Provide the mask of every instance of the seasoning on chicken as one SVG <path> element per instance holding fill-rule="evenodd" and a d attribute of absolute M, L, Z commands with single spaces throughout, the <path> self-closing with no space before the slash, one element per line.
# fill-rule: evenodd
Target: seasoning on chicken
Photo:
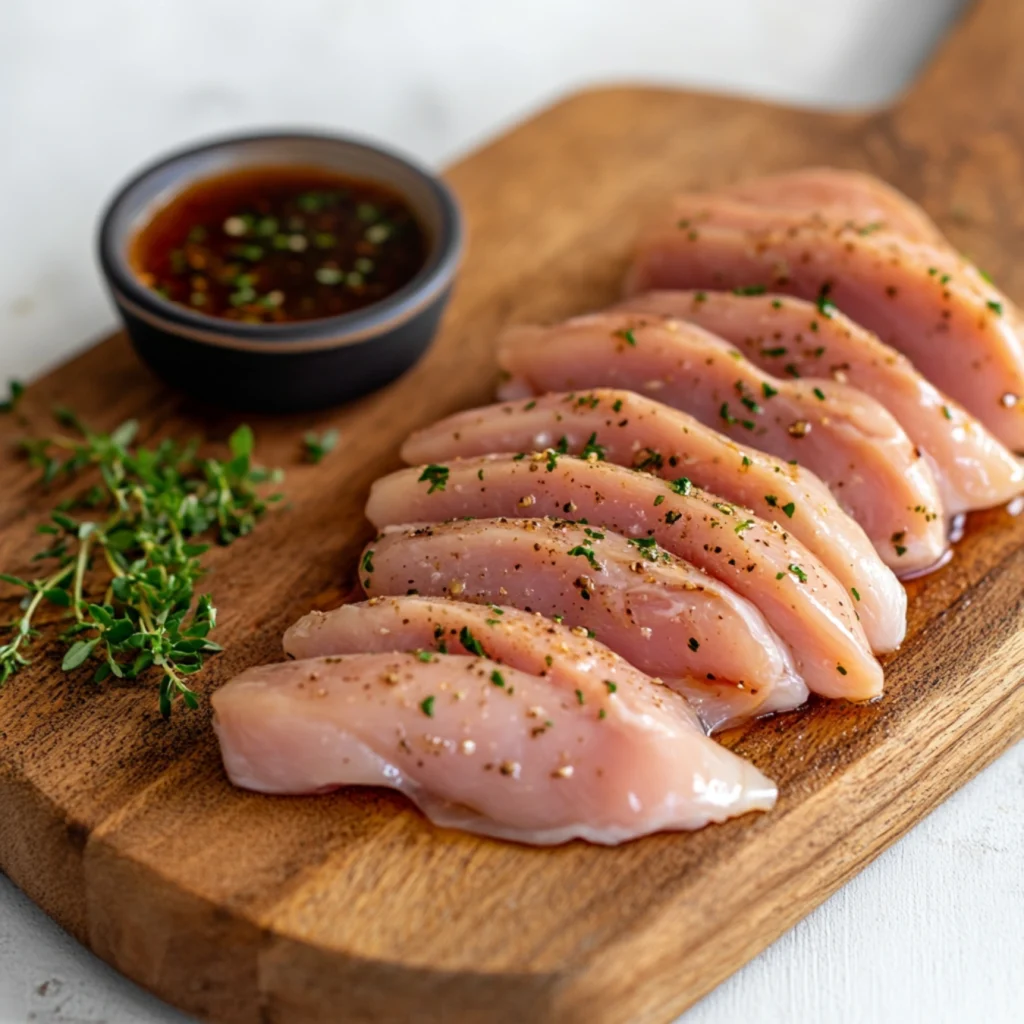
<path fill-rule="evenodd" d="M 633 389 L 687 412 L 725 434 L 811 469 L 829 486 L 840 505 L 861 525 L 884 561 L 900 575 L 923 571 L 940 561 L 948 545 L 940 498 L 932 471 L 895 419 L 878 403 L 852 388 L 826 379 L 784 380 L 769 376 L 745 359 L 737 349 L 696 326 L 679 321 L 614 312 L 573 319 L 551 327 L 517 326 L 504 331 L 499 340 L 499 363 L 511 375 L 508 390 L 519 394 L 607 385 Z"/>
<path fill-rule="evenodd" d="M 978 420 L 928 382 L 907 359 L 837 310 L 827 309 L 823 317 L 821 305 L 786 296 L 766 295 L 738 295 L 730 292 L 654 291 L 628 300 L 621 308 L 631 312 L 679 318 L 691 322 L 735 345 L 751 361 L 769 373 L 780 375 L 786 365 L 801 377 L 829 378 L 859 389 L 884 405 L 931 462 L 947 516 L 1004 504 L 1024 491 L 1024 467 Z"/>
<path fill-rule="evenodd" d="M 893 187 L 875 176 L 853 170 L 824 167 L 811 167 L 739 182 L 719 190 L 716 194 L 763 206 L 815 215 L 836 222 L 848 222 L 864 233 L 886 230 L 901 234 L 909 240 L 933 245 L 946 243 L 938 229 L 922 209 Z"/>
<path fill-rule="evenodd" d="M 689 196 L 643 234 L 626 284 L 627 295 L 658 289 L 767 289 L 834 306 L 903 354 L 938 388 L 958 401 L 1011 450 L 1024 450 L 1024 351 L 1021 314 L 1010 301 L 967 263 L 951 255 L 946 247 L 912 241 L 890 230 L 867 231 L 851 223 L 833 224 L 820 218 L 781 217 L 776 209 L 764 209 L 726 197 L 709 196 L 698 202 Z"/>
<path fill-rule="evenodd" d="M 386 529 L 364 551 L 361 579 L 367 595 L 403 595 L 411 591 L 436 598 L 457 595 L 458 601 L 401 600 L 401 626 L 384 620 L 397 612 L 383 601 L 373 609 L 388 631 L 363 649 L 380 650 L 398 635 L 416 634 L 422 647 L 436 634 L 449 652 L 461 652 L 457 642 L 463 627 L 470 629 L 488 656 L 506 660 L 503 643 L 530 642 L 538 612 L 596 639 L 641 670 L 686 696 L 708 730 L 716 730 L 768 713 L 794 709 L 807 701 L 807 687 L 796 673 L 789 651 L 751 602 L 646 539 L 629 540 L 613 532 L 555 520 L 527 519 L 481 519 Z M 285 637 L 286 651 L 300 657 L 329 652 L 296 639 L 295 632 L 308 633 L 325 620 L 298 623 Z M 345 622 L 353 634 L 370 615 L 341 609 L 329 621 L 331 637 Z M 513 615 L 500 605 L 524 610 Z"/>
<path fill-rule="evenodd" d="M 443 521 L 462 517 L 495 518 L 505 516 L 568 517 L 597 529 L 606 527 L 633 539 L 653 538 L 658 546 L 692 563 L 751 601 L 791 649 L 797 669 L 811 690 L 829 696 L 865 701 L 882 693 L 882 671 L 873 658 L 849 595 L 808 549 L 776 524 L 767 523 L 748 511 L 700 491 L 685 476 L 668 484 L 651 476 L 603 462 L 590 462 L 549 452 L 511 457 L 470 459 L 397 471 L 375 482 L 365 512 L 377 529 L 390 525 Z M 893 642 L 897 645 L 906 625 L 894 607 L 892 619 Z"/>
<path fill-rule="evenodd" d="M 405 461 L 418 464 L 485 454 L 552 449 L 634 468 L 672 480 L 685 474 L 697 486 L 755 511 L 761 518 L 777 522 L 804 543 L 857 600 L 857 612 L 873 650 L 887 650 L 893 638 L 892 617 L 903 620 L 906 598 L 902 586 L 879 557 L 861 527 L 840 508 L 826 486 L 809 470 L 737 443 L 685 413 L 629 391 L 604 388 L 578 392 L 558 393 L 456 413 L 411 435 L 401 450 Z"/>
<path fill-rule="evenodd" d="M 663 829 L 692 829 L 753 810 L 771 809 L 776 787 L 754 767 L 703 735 L 683 701 L 610 655 L 571 649 L 571 633 L 558 653 L 567 670 L 553 670 L 545 676 L 482 657 L 407 651 L 334 655 L 250 668 L 213 694 L 214 720 L 227 773 L 236 786 L 270 794 L 315 794 L 350 785 L 386 786 L 403 792 L 436 824 L 542 846 L 579 838 L 610 845 Z"/>

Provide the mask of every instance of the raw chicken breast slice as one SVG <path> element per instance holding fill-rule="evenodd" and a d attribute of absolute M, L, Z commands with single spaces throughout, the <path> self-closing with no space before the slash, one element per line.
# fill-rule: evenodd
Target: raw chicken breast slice
<path fill-rule="evenodd" d="M 817 214 L 830 220 L 849 221 L 860 231 L 870 232 L 880 229 L 896 232 L 910 240 L 935 245 L 945 245 L 945 240 L 934 223 L 918 205 L 881 179 L 863 172 L 825 167 L 812 167 L 746 180 L 717 191 L 717 195 L 730 196 L 745 202 Z"/>
<path fill-rule="evenodd" d="M 662 686 L 581 629 L 576 629 L 515 607 L 408 595 L 372 598 L 365 602 L 346 604 L 328 612 L 312 611 L 286 630 L 282 644 L 287 655 L 300 659 L 332 655 L 362 653 L 417 652 L 423 661 L 430 661 L 432 653 L 481 656 L 530 674 L 555 679 L 563 690 L 587 689 L 596 676 L 612 694 L 621 686 L 633 686 L 640 700 L 647 700 L 653 712 L 670 702 L 695 725 L 700 721 L 686 701 L 673 701 Z M 500 674 L 491 681 L 498 686 L 505 685 Z"/>
<path fill-rule="evenodd" d="M 699 567 L 757 605 L 769 624 L 791 649 L 797 669 L 811 690 L 827 696 L 865 701 L 882 693 L 882 670 L 871 655 L 864 633 L 843 587 L 804 546 L 778 526 L 703 493 L 682 479 L 671 486 L 651 476 L 603 462 L 590 462 L 549 453 L 533 458 L 479 458 L 398 471 L 378 480 L 372 487 L 366 513 L 375 527 L 456 519 L 531 516 L 571 517 L 596 529 L 604 527 L 632 538 L 654 537 L 659 546 Z M 894 622 L 893 638 L 902 637 L 904 622 Z"/>
<path fill-rule="evenodd" d="M 740 444 L 706 426 L 688 414 L 627 390 L 597 389 L 581 392 L 559 393 L 457 413 L 411 435 L 401 450 L 405 461 L 418 464 L 492 453 L 532 452 L 552 447 L 576 455 L 591 453 L 610 462 L 650 472 L 671 480 L 685 475 L 703 489 L 752 509 L 762 518 L 779 523 L 805 544 L 858 601 L 856 608 L 869 641 L 876 650 L 884 650 L 893 640 L 892 617 L 904 618 L 906 598 L 902 585 L 879 557 L 862 528 L 840 508 L 826 486 L 810 471 Z"/>
<path fill-rule="evenodd" d="M 415 527 L 391 527 L 374 540 L 364 554 L 363 586 L 369 595 L 402 595 L 410 591 L 435 597 L 458 594 L 459 602 L 425 602 L 419 617 L 405 610 L 410 622 L 400 632 L 422 632 L 421 618 L 430 615 L 449 651 L 459 652 L 458 636 L 464 624 L 480 642 L 487 656 L 527 668 L 505 656 L 507 643 L 523 639 L 521 616 L 532 622 L 532 612 L 557 617 L 584 634 L 588 632 L 646 674 L 658 678 L 688 699 L 710 732 L 757 716 L 798 707 L 808 699 L 807 687 L 796 673 L 789 651 L 750 602 L 648 540 L 627 540 L 614 532 L 553 520 L 527 519 L 479 519 Z M 286 650 L 303 658 L 310 649 L 286 635 Z M 388 644 L 396 629 L 388 624 L 389 633 L 377 642 Z M 525 610 L 515 615 L 502 610 L 501 604 Z M 482 609 L 462 602 L 482 602 Z M 337 615 L 354 615 L 339 608 Z"/>
<path fill-rule="evenodd" d="M 527 843 L 549 845 L 577 838 L 611 845 L 664 829 L 691 829 L 775 804 L 776 787 L 751 765 L 703 735 L 676 695 L 626 673 L 613 692 L 581 656 L 573 674 L 540 676 L 482 658 L 438 654 L 425 661 L 417 654 L 400 652 L 329 656 L 250 668 L 213 694 L 214 721 L 227 773 L 235 785 L 267 794 L 311 794 L 349 785 L 385 786 L 405 793 L 436 824 Z"/>
<path fill-rule="evenodd" d="M 1024 467 L 978 420 L 928 382 L 907 359 L 841 313 L 825 308 L 828 315 L 822 315 L 819 305 L 787 296 L 739 295 L 729 292 L 655 291 L 628 300 L 620 308 L 634 312 L 682 319 L 697 325 L 735 345 L 751 361 L 769 373 L 779 374 L 785 364 L 794 368 L 800 377 L 828 377 L 859 389 L 881 403 L 894 415 L 909 437 L 929 457 L 947 515 L 1002 505 L 1024 491 Z"/>
<path fill-rule="evenodd" d="M 942 559 L 948 544 L 942 506 L 932 470 L 893 417 L 877 402 L 851 387 L 824 380 L 781 380 L 763 373 L 734 347 L 694 325 L 675 320 L 618 312 L 576 318 L 551 327 L 517 326 L 503 330 L 498 342 L 500 366 L 513 376 L 509 387 L 536 393 L 606 385 L 631 389 L 683 410 L 725 434 L 810 469 L 828 485 L 839 504 L 862 526 L 884 562 L 904 576 L 933 567 Z"/>
<path fill-rule="evenodd" d="M 753 222 L 755 227 L 765 228 L 765 214 L 770 214 L 771 227 L 786 228 L 813 223 L 835 229 L 854 229 L 861 235 L 881 233 L 905 249 L 925 253 L 931 269 L 956 275 L 986 298 L 1003 301 L 1019 333 L 1020 329 L 1019 310 L 994 288 L 987 276 L 955 249 L 921 207 L 880 179 L 865 173 L 829 168 L 810 168 L 742 182 L 715 193 L 715 222 L 719 223 L 724 211 L 718 206 L 717 199 L 731 200 L 746 205 L 746 212 L 731 204 L 733 217 L 747 217 L 745 224 L 735 219 L 731 227 L 751 227 L 751 215 L 761 218 Z M 708 196 L 680 197 L 681 206 L 690 203 L 706 204 Z"/>
<path fill-rule="evenodd" d="M 959 284 L 973 291 L 982 300 L 993 300 L 1002 306 L 1019 336 L 1020 312 L 976 266 L 955 250 L 936 230 L 932 241 L 925 241 L 918 232 L 907 232 L 878 221 L 862 226 L 864 222 L 855 220 L 863 211 L 858 206 L 800 207 L 795 199 L 790 206 L 765 205 L 740 199 L 732 195 L 718 193 L 709 196 L 699 194 L 676 196 L 673 213 L 694 230 L 709 228 L 734 229 L 755 232 L 784 232 L 791 235 L 803 230 L 826 231 L 836 234 L 855 232 L 860 236 L 871 235 L 877 243 L 899 252 L 906 258 L 924 260 L 931 276 L 949 279 L 955 276 Z"/>
<path fill-rule="evenodd" d="M 1005 296 L 969 269 L 952 270 L 949 254 L 942 248 L 911 243 L 887 231 L 862 234 L 856 228 L 812 225 L 755 229 L 750 219 L 747 228 L 705 225 L 678 227 L 691 221 L 673 214 L 643 235 L 625 287 L 629 295 L 656 289 L 724 289 L 757 286 L 814 301 L 821 296 L 911 360 L 921 374 L 973 414 L 1005 445 L 1016 452 L 1024 449 L 1024 348 L 1020 335 L 1020 314 Z"/>

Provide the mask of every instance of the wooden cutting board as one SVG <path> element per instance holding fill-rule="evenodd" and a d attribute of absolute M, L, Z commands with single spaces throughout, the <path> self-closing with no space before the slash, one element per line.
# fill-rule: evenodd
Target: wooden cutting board
<path fill-rule="evenodd" d="M 869 708 L 822 704 L 733 733 L 726 740 L 781 784 L 778 809 L 694 834 L 653 837 L 611 850 L 582 845 L 533 850 L 434 829 L 397 795 L 367 790 L 306 799 L 263 798 L 233 790 L 222 775 L 207 708 L 162 722 L 152 688 L 102 687 L 60 673 L 52 647 L 0 694 L 0 866 L 33 900 L 109 963 L 167 1000 L 202 1017 L 225 1022 L 452 1021 L 667 1021 L 789 928 L 1024 732 L 1024 520 L 996 512 L 975 516 L 950 565 L 913 586 L 908 643 L 887 665 L 887 696 Z M 495 379 L 493 333 L 506 320 L 557 317 L 613 300 L 637 222 L 675 189 L 704 187 L 816 162 L 871 169 L 919 200 L 954 240 L 1019 299 L 1024 299 L 1024 233 L 1024 6 L 1012 0 L 985 0 L 972 9 L 913 90 L 889 111 L 838 116 L 661 89 L 611 87 L 574 95 L 454 166 L 448 175 L 469 216 L 470 251 L 442 334 L 422 365 L 386 390 L 327 416 L 252 420 L 263 461 L 289 467 L 289 508 L 271 516 L 252 537 L 213 554 L 210 584 L 222 614 L 218 638 L 228 647 L 198 680 L 204 694 L 250 663 L 277 659 L 283 627 L 312 607 L 330 607 L 351 584 L 356 553 L 370 532 L 360 513 L 370 481 L 397 465 L 396 446 L 411 429 L 443 414 L 489 399 Z M 97 427 L 138 416 L 147 434 L 224 436 L 238 420 L 194 407 L 157 385 L 116 335 L 34 385 L 25 408 L 39 425 L 54 401 L 72 405 Z M 24 569 L 46 503 L 24 465 L 6 456 L 0 465 L 0 564 Z M 341 447 L 317 467 L 298 465 L 300 433 L 330 424 L 341 429 Z M 8 416 L 0 429 L 8 442 L 20 429 Z"/>

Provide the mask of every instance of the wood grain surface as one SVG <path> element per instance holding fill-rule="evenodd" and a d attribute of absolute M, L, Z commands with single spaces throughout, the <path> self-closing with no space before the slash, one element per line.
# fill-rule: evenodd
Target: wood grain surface
<path fill-rule="evenodd" d="M 265 798 L 233 790 L 222 774 L 207 708 L 162 722 L 152 688 L 103 685 L 60 673 L 54 646 L 0 693 L 0 867 L 54 918 L 116 968 L 182 1009 L 221 1022 L 456 1021 L 666 1021 L 679 1013 L 807 913 L 1024 731 L 1024 519 L 996 512 L 974 515 L 950 565 L 913 585 L 908 642 L 887 664 L 887 695 L 867 708 L 825 703 L 732 732 L 724 739 L 781 784 L 778 809 L 689 835 L 657 836 L 611 850 L 579 844 L 539 851 L 434 829 L 399 796 L 372 789 L 304 799 Z M 423 363 L 386 390 L 323 417 L 251 418 L 263 462 L 288 467 L 289 508 L 274 513 L 253 536 L 212 554 L 210 585 L 222 613 L 218 638 L 227 648 L 197 680 L 204 695 L 248 664 L 278 659 L 283 628 L 311 607 L 330 607 L 351 587 L 356 552 L 371 532 L 361 513 L 369 482 L 397 465 L 397 445 L 417 425 L 491 397 L 496 375 L 492 338 L 503 322 L 577 313 L 615 298 L 638 221 L 673 192 L 813 163 L 864 168 L 888 179 L 924 205 L 951 237 L 1018 299 L 1024 298 L 1024 263 L 1018 260 L 1024 217 L 1024 6 L 1012 0 L 982 0 L 969 13 L 911 92 L 888 111 L 838 116 L 661 89 L 610 88 L 573 95 L 449 170 L 468 217 L 470 249 L 443 332 Z M 138 416 L 146 436 L 206 434 L 222 441 L 237 420 L 180 400 L 154 382 L 119 335 L 85 352 L 32 387 L 25 413 L 39 425 L 54 402 L 70 404 L 97 427 Z M 34 529 L 54 498 L 38 494 L 26 465 L 6 456 L 0 462 L 0 562 L 9 572 L 27 568 Z M 330 425 L 341 430 L 341 446 L 317 467 L 298 464 L 300 434 Z M 8 416 L 0 428 L 5 445 L 20 431 Z"/>

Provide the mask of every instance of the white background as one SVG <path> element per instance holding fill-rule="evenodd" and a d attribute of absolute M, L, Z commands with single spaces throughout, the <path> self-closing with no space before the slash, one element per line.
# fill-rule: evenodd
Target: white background
<path fill-rule="evenodd" d="M 589 82 L 626 79 L 667 81 L 832 107 L 878 104 L 904 85 L 951 21 L 958 0 L 518 0 L 514 4 L 480 0 L 0 0 L 0 377 L 33 375 L 112 326 L 114 316 L 100 288 L 91 250 L 96 212 L 121 178 L 162 150 L 218 130 L 269 125 L 310 125 L 371 134 L 441 164 L 556 94 Z M 979 1021 L 1004 1024 L 1024 1018 L 1024 747 L 1019 746 L 969 785 L 828 902 L 686 1015 L 685 1024 L 901 1024 Z M 185 1021 L 78 948 L 0 876 L 0 1023 L 117 1024 Z"/>

